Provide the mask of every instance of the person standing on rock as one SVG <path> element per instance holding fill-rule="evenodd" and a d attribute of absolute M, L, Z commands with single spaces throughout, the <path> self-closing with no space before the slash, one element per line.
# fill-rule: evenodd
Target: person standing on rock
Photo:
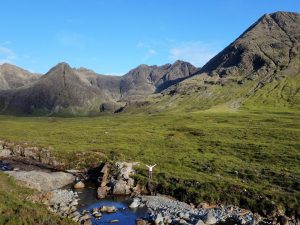
<path fill-rule="evenodd" d="M 146 165 L 148 168 L 148 175 L 149 179 L 152 179 L 152 175 L 153 169 L 156 165 L 157 164 L 153 165 L 147 165 L 146 163 Z"/>

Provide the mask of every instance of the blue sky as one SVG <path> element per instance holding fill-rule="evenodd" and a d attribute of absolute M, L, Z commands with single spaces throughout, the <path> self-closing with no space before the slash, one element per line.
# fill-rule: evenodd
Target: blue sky
<path fill-rule="evenodd" d="M 2 0 L 1 4 L 0 25 L 1 29 L 0 42 L 0 63 L 9 62 L 34 72 L 44 73 L 59 62 L 65 61 L 74 67 L 86 67 L 103 74 L 112 74 L 121 75 L 140 64 L 159 65 L 173 62 L 177 59 L 189 61 L 197 66 L 201 66 L 236 38 L 263 14 L 278 11 L 287 11 L 300 12 L 300 0 L 212 0 L 208 1 L 192 0 L 59 0 Z"/>

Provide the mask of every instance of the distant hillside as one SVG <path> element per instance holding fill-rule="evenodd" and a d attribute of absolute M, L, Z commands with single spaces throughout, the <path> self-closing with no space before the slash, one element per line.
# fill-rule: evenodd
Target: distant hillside
<path fill-rule="evenodd" d="M 61 63 L 52 68 L 48 73 L 42 76 L 33 75 L 12 65 L 7 64 L 2 66 L 4 68 L 14 68 L 15 73 L 7 72 L 12 70 L 3 70 L 3 76 L 7 81 L 12 80 L 8 85 L 4 85 L 0 93 L 0 111 L 3 113 L 43 115 L 51 115 L 55 114 L 62 115 L 82 115 L 97 114 L 100 112 L 114 112 L 119 110 L 124 107 L 127 101 L 132 98 L 137 98 L 157 92 L 161 91 L 173 84 L 193 75 L 198 69 L 190 64 L 182 61 L 178 61 L 173 64 L 167 64 L 163 66 L 152 66 L 142 65 L 132 70 L 123 76 L 110 76 L 100 75 L 90 70 L 83 68 L 76 69 L 72 68 L 66 63 Z"/>

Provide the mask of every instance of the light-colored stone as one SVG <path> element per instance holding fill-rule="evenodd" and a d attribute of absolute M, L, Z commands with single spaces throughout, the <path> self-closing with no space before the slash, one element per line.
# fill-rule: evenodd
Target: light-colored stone
<path fill-rule="evenodd" d="M 204 223 L 207 225 L 212 225 L 216 223 L 217 221 L 215 217 L 211 211 L 209 211 L 206 216 L 204 220 Z"/>
<path fill-rule="evenodd" d="M 81 189 L 85 188 L 85 184 L 81 181 L 77 182 L 74 186 L 75 189 Z"/>
<path fill-rule="evenodd" d="M 102 206 L 100 209 L 101 212 L 113 213 L 117 211 L 117 208 L 113 206 Z"/>
<path fill-rule="evenodd" d="M 205 225 L 205 224 L 200 218 L 197 223 L 194 225 Z"/>
<path fill-rule="evenodd" d="M 154 221 L 155 225 L 159 225 L 163 223 L 164 219 L 161 213 L 158 213 L 156 216 Z"/>
<path fill-rule="evenodd" d="M 71 174 L 62 172 L 54 172 L 50 173 L 41 171 L 7 171 L 4 173 L 6 173 L 15 178 L 16 180 L 21 182 L 28 187 L 35 189 L 39 191 L 49 191 L 61 188 L 73 182 L 75 177 Z"/>
<path fill-rule="evenodd" d="M 135 197 L 133 201 L 129 206 L 129 208 L 135 208 L 139 207 L 140 203 L 140 199 L 136 198 Z"/>
<path fill-rule="evenodd" d="M 10 150 L 6 149 L 2 149 L 2 151 L 0 148 L 0 157 L 6 158 L 11 156 L 12 152 Z"/>

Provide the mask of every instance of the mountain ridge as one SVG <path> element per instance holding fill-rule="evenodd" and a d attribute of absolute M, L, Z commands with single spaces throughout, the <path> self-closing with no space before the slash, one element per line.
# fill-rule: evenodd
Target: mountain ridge
<path fill-rule="evenodd" d="M 275 106 L 278 102 L 285 107 L 299 107 L 300 103 L 299 99 L 300 51 L 300 14 L 288 12 L 278 12 L 263 15 L 235 40 L 214 57 L 201 68 L 196 68 L 190 63 L 178 60 L 172 64 L 157 66 L 140 65 L 121 76 L 102 75 L 85 68 L 71 68 L 67 63 L 59 63 L 44 75 L 30 84 L 8 90 L 0 90 L 0 112 L 5 113 L 14 112 L 30 114 L 34 114 L 36 110 L 48 115 L 64 113 L 74 115 L 78 114 L 87 115 L 102 112 L 139 111 L 158 112 L 172 110 L 205 110 L 218 105 L 231 105 L 227 107 L 236 110 L 241 107 L 245 107 L 250 102 L 255 103 L 250 99 L 257 99 L 257 93 L 265 99 L 257 102 L 263 106 L 266 101 L 270 107 Z M 271 86 L 274 89 L 269 95 Z"/>
<path fill-rule="evenodd" d="M 161 66 L 153 66 L 141 65 L 133 69 L 123 76 L 115 76 L 98 74 L 91 70 L 84 68 L 77 69 L 64 62 L 59 63 L 53 67 L 45 74 L 38 77 L 30 83 L 17 88 L 13 88 L 0 91 L 0 106 L 2 114 L 6 112 L 44 115 L 60 114 L 60 113 L 73 115 L 80 114 L 86 115 L 90 113 L 95 114 L 99 112 L 115 112 L 124 106 L 126 101 L 133 97 L 148 95 L 154 93 L 159 84 L 161 90 L 167 87 L 172 83 L 176 83 L 178 79 L 183 80 L 199 69 L 189 63 L 181 61 L 177 61 L 173 64 L 168 64 Z M 152 76 L 156 78 L 155 82 L 151 82 Z M 12 66 L 17 70 L 19 67 Z"/>

